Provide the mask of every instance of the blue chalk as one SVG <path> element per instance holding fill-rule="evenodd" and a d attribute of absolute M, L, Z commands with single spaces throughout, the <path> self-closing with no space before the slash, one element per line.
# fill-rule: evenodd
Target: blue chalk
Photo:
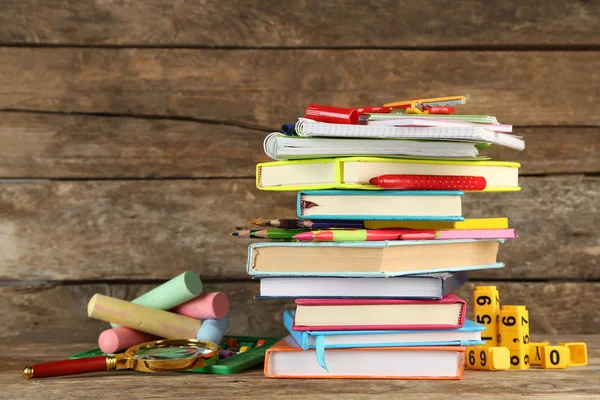
<path fill-rule="evenodd" d="M 229 326 L 230 320 L 229 316 L 225 316 L 224 318 L 218 319 L 207 319 L 203 321 L 197 335 L 197 339 L 200 340 L 209 341 L 218 344 L 220 343 L 225 333 Z"/>

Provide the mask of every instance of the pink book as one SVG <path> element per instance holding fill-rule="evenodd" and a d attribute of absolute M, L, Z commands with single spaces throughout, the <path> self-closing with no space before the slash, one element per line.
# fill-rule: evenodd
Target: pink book
<path fill-rule="evenodd" d="M 466 308 L 466 302 L 452 293 L 439 300 L 409 300 L 387 299 L 296 299 L 296 311 L 293 330 L 302 331 L 359 330 L 425 330 L 454 329 L 462 327 L 465 318 Z"/>

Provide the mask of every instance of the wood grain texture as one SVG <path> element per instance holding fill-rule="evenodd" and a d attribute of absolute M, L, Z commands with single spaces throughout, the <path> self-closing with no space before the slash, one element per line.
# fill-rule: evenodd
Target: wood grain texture
<path fill-rule="evenodd" d="M 497 400 L 518 399 L 525 397 L 537 397 L 545 399 L 597 399 L 598 389 L 597 377 L 600 370 L 600 335 L 563 335 L 544 336 L 551 344 L 566 341 L 582 341 L 587 343 L 589 364 L 584 367 L 572 367 L 565 370 L 544 370 L 536 368 L 525 371 L 510 371 L 492 372 L 467 370 L 462 381 L 389 381 L 367 380 L 269 379 L 263 376 L 262 366 L 234 375 L 148 374 L 127 371 L 98 373 L 77 376 L 25 381 L 18 374 L 25 365 L 61 359 L 68 355 L 91 348 L 94 343 L 71 343 L 50 344 L 43 342 L 17 342 L 5 347 L 0 355 L 0 384 L 7 399 L 19 398 L 47 400 L 73 398 L 114 399 L 116 393 L 122 393 L 133 399 L 194 398 L 200 394 L 206 398 L 226 398 L 245 399 L 249 398 L 328 399 L 341 397 L 345 399 L 389 399 L 396 396 L 406 400 L 420 400 L 424 398 L 480 400 L 484 391 L 485 399 Z"/>
<path fill-rule="evenodd" d="M 516 125 L 561 125 L 600 126 L 597 89 L 600 85 L 600 52 L 509 52 L 354 50 L 235 50 L 36 48 L 6 47 L 0 49 L 0 109 L 33 110 L 68 112 L 177 116 L 277 129 L 282 123 L 295 121 L 310 103 L 350 106 L 377 105 L 391 101 L 443 93 L 470 95 L 470 103 L 460 108 L 462 113 L 495 114 L 501 122 Z"/>
<path fill-rule="evenodd" d="M 269 0 L 250 3 L 242 1 L 220 2 L 216 0 L 167 2 L 158 0 L 140 2 L 111 0 L 105 1 L 94 0 L 76 1 L 5 0 L 0 18 L 0 43 L 19 44 L 27 43 L 48 44 L 175 46 L 296 47 L 411 47 L 521 45 L 599 45 L 600 8 L 596 2 L 576 1 L 564 3 L 505 1 L 500 6 L 471 0 L 459 2 L 440 0 L 435 7 L 424 7 L 416 2 L 383 0 L 376 3 L 359 1 L 336 1 L 322 2 L 315 0 L 287 3 Z"/>
<path fill-rule="evenodd" d="M 261 148 L 266 132 L 245 128 L 217 124 L 154 119 L 14 113 L 0 113 L 0 169 L 0 177 L 55 178 L 114 178 L 247 177 L 254 176 L 256 162 L 268 161 Z"/>
<path fill-rule="evenodd" d="M 124 299 L 131 300 L 148 291 L 157 285 L 121 284 L 79 284 L 59 285 L 33 283 L 0 287 L 0 306 L 11 311 L 4 316 L 0 331 L 0 337 L 9 340 L 25 335 L 32 341 L 38 340 L 64 342 L 67 333 L 70 341 L 94 341 L 103 330 L 108 328 L 106 323 L 88 318 L 86 313 L 88 300 L 96 293 L 100 293 Z M 596 311 L 600 306 L 600 301 L 597 292 L 600 288 L 600 283 L 544 283 L 498 282 L 491 281 L 482 284 L 498 286 L 502 304 L 526 304 L 531 320 L 531 331 L 534 335 L 551 334 L 579 334 L 596 333 L 600 327 L 600 316 Z M 285 336 L 285 329 L 282 324 L 282 314 L 285 309 L 295 309 L 293 300 L 256 300 L 252 297 L 259 294 L 258 282 L 240 282 L 218 283 L 207 282 L 203 291 L 223 291 L 228 295 L 231 305 L 231 325 L 228 333 L 239 335 L 264 336 Z M 469 303 L 467 310 L 471 309 L 473 288 L 482 282 L 472 281 L 460 288 L 457 293 Z"/>
<path fill-rule="evenodd" d="M 183 270 L 193 270 L 207 278 L 218 279 L 239 278 L 248 279 L 245 270 L 247 247 L 251 241 L 227 236 L 230 231 L 253 218 L 271 216 L 283 218 L 295 216 L 295 192 L 272 193 L 257 190 L 252 179 L 207 180 L 46 182 L 0 184 L 0 280 L 21 280 L 168 279 Z M 600 178 L 574 175 L 558 177 L 537 177 L 521 178 L 522 191 L 514 193 L 471 193 L 464 197 L 464 214 L 468 217 L 495 217 L 508 216 L 510 222 L 517 230 L 519 238 L 501 245 L 499 259 L 507 264 L 505 269 L 472 272 L 478 278 L 599 279 L 598 244 L 600 225 L 597 197 L 600 190 Z"/>
<path fill-rule="evenodd" d="M 227 125 L 178 120 L 29 113 L 7 112 L 0 115 L 0 178 L 176 178 L 254 177 L 256 162 L 271 161 L 262 150 L 262 143 L 267 131 L 263 131 Z M 515 128 L 515 133 L 524 137 L 527 150 L 520 152 L 494 145 L 485 152 L 495 160 L 517 161 L 521 163 L 520 175 L 552 173 L 600 173 L 600 128 L 545 127 Z"/>

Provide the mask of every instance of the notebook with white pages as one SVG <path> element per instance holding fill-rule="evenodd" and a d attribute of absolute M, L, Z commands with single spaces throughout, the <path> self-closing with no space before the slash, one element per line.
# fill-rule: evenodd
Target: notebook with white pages
<path fill-rule="evenodd" d="M 525 149 L 525 143 L 519 136 L 496 132 L 480 127 L 410 127 L 333 124 L 320 122 L 300 117 L 294 129 L 298 135 L 304 137 L 331 137 L 354 138 L 368 138 L 430 140 L 446 140 L 476 142 L 486 142 L 521 150 Z"/>
<path fill-rule="evenodd" d="M 508 133 L 512 133 L 512 125 L 502 124 L 483 124 L 464 121 L 451 120 L 447 120 L 439 118 L 396 118 L 392 116 L 387 119 L 380 119 L 366 122 L 366 125 L 371 126 L 381 125 L 386 126 L 402 126 L 425 127 L 478 127 L 491 130 L 497 132 Z"/>
<path fill-rule="evenodd" d="M 499 124 L 498 120 L 494 116 L 482 115 L 449 114 L 427 114 L 424 116 L 412 114 L 404 114 L 391 112 L 393 113 L 374 113 L 359 118 L 362 120 L 374 121 L 375 120 L 384 120 L 392 118 L 397 119 L 406 119 L 423 118 L 450 121 L 457 121 L 477 123 L 488 124 Z"/>
<path fill-rule="evenodd" d="M 489 157 L 478 157 L 479 151 L 485 148 L 489 144 L 453 141 L 425 141 L 393 139 L 316 138 L 292 136 L 288 136 L 275 132 L 268 135 L 264 140 L 263 147 L 266 155 L 276 160 L 354 156 L 378 156 L 404 158 L 463 160 L 485 160 Z"/>

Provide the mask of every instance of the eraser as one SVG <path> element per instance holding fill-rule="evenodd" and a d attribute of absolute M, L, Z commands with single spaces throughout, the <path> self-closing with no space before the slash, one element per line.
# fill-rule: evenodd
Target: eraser
<path fill-rule="evenodd" d="M 131 303 L 161 310 L 169 310 L 196 297 L 202 293 L 202 283 L 199 277 L 196 273 L 190 271 L 186 271 L 161 285 L 155 288 L 131 301 Z M 119 326 L 116 324 L 110 324 L 114 328 Z"/>
<path fill-rule="evenodd" d="M 146 342 L 161 339 L 154 335 L 124 327 L 119 327 L 105 330 L 99 335 L 98 342 L 99 348 L 105 353 L 110 354 L 114 354 L 119 351 L 127 349 L 130 347 Z"/>
<path fill-rule="evenodd" d="M 172 309 L 171 311 L 179 314 L 198 319 L 220 319 L 226 316 L 229 312 L 230 304 L 226 294 L 222 292 L 213 292 L 209 293 L 203 294 Z"/>
<path fill-rule="evenodd" d="M 174 339 L 182 339 L 195 338 L 200 328 L 202 321 L 166 311 L 156 309 L 135 304 L 122 300 L 99 294 L 95 294 L 90 300 L 88 304 L 88 316 L 92 318 L 98 319 L 106 322 L 110 322 L 165 338 Z"/>
<path fill-rule="evenodd" d="M 216 343 L 220 343 L 225 333 L 229 326 L 230 321 L 229 316 L 227 316 L 221 319 L 208 319 L 203 321 L 202 325 L 198 331 L 197 335 L 197 339 L 211 342 Z"/>

